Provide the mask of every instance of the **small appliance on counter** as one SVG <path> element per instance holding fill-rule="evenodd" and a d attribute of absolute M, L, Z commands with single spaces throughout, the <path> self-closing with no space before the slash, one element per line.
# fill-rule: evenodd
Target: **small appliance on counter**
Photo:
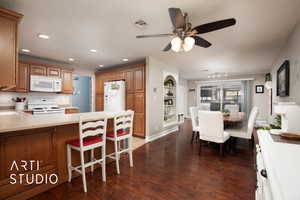
<path fill-rule="evenodd" d="M 278 103 L 278 105 L 275 105 L 274 108 L 274 112 L 277 114 L 281 115 L 281 130 L 277 131 L 279 132 L 284 133 L 289 133 L 297 135 L 300 135 L 300 125 L 299 121 L 300 117 L 300 106 L 296 105 L 296 103 L 289 102 L 287 103 Z"/>
<path fill-rule="evenodd" d="M 65 113 L 65 109 L 58 106 L 57 103 L 48 99 L 30 99 L 28 102 L 28 110 L 32 110 L 34 116 L 35 115 L 52 114 L 63 114 Z"/>
<path fill-rule="evenodd" d="M 104 111 L 113 112 L 121 111 L 125 110 L 125 81 L 112 81 L 108 82 L 105 82 L 104 85 Z"/>

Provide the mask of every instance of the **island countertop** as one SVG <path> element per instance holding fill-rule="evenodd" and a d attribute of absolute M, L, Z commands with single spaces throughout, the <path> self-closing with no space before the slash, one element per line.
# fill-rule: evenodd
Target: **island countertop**
<path fill-rule="evenodd" d="M 41 128 L 71 124 L 78 123 L 79 121 L 79 115 L 86 116 L 92 115 L 96 113 L 101 115 L 102 113 L 103 117 L 112 118 L 114 117 L 116 113 L 106 112 L 91 112 L 87 113 L 65 114 L 56 114 L 38 115 L 34 115 L 26 113 L 21 112 L 15 113 L 17 114 L 0 115 L 0 134 L 2 133 L 14 131 L 33 129 L 37 128 Z"/>

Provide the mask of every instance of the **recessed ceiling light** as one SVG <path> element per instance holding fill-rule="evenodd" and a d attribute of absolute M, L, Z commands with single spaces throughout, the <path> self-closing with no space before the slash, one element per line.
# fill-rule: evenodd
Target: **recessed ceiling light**
<path fill-rule="evenodd" d="M 97 65 L 100 67 L 104 67 L 104 65 L 100 64 L 101 65 Z"/>
<path fill-rule="evenodd" d="M 130 60 L 126 58 L 124 58 L 123 57 L 122 61 L 126 62 Z"/>
<path fill-rule="evenodd" d="M 42 39 L 49 39 L 49 36 L 44 34 L 38 34 L 38 37 Z"/>
<path fill-rule="evenodd" d="M 73 61 L 76 59 L 72 58 L 67 59 L 71 62 L 75 62 Z"/>
<path fill-rule="evenodd" d="M 98 51 L 95 49 L 90 49 L 90 52 L 95 53 Z"/>
<path fill-rule="evenodd" d="M 22 52 L 26 52 L 27 53 L 32 52 L 28 49 L 21 49 Z"/>

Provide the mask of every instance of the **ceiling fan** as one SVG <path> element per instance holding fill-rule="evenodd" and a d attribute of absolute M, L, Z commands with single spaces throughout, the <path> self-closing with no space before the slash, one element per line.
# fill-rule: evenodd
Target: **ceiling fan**
<path fill-rule="evenodd" d="M 210 47 L 211 43 L 206 40 L 198 35 L 214 31 L 228 27 L 236 24 L 236 20 L 233 18 L 222 20 L 201 25 L 192 28 L 192 24 L 189 21 L 187 13 L 182 13 L 181 9 L 177 8 L 169 8 L 168 11 L 174 28 L 173 33 L 163 34 L 143 35 L 139 35 L 135 38 L 140 38 L 163 37 L 171 37 L 172 39 L 170 43 L 162 51 L 168 51 L 171 49 L 176 52 L 183 51 L 187 52 L 191 50 L 195 45 L 206 48 Z"/>

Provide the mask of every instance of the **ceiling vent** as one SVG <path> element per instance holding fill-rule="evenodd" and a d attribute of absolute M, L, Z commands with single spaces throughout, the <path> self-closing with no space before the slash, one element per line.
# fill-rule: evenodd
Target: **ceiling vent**
<path fill-rule="evenodd" d="M 137 28 L 141 29 L 145 29 L 148 25 L 144 20 L 139 20 L 134 23 L 134 24 Z"/>

